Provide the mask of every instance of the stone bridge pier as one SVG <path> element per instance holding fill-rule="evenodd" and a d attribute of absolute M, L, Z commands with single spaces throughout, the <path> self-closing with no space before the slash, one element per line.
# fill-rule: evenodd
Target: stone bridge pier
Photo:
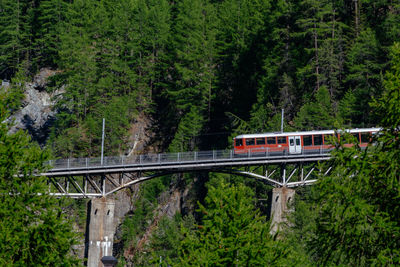
<path fill-rule="evenodd" d="M 273 189 L 272 193 L 271 214 L 271 228 L 270 233 L 274 235 L 281 229 L 283 224 L 287 222 L 287 213 L 290 212 L 290 204 L 294 201 L 295 191 L 296 190 L 285 187 L 278 187 Z"/>
<path fill-rule="evenodd" d="M 103 264 L 100 259 L 104 256 L 112 256 L 113 247 L 114 231 L 115 230 L 114 223 L 114 213 L 115 203 L 113 199 L 108 199 L 104 198 L 95 198 L 91 200 L 90 205 L 90 212 L 88 233 L 87 242 L 87 266 L 92 267 L 102 267 Z"/>

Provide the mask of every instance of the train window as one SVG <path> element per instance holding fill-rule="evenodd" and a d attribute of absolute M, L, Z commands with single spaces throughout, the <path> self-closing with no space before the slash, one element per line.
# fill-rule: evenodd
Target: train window
<path fill-rule="evenodd" d="M 324 137 L 324 144 L 327 145 L 327 144 L 331 144 L 331 141 L 333 137 L 333 135 L 325 134 Z"/>
<path fill-rule="evenodd" d="M 287 140 L 286 142 L 286 137 L 282 136 L 284 137 L 277 137 L 277 143 L 280 144 L 286 144 Z"/>
<path fill-rule="evenodd" d="M 290 143 L 290 146 L 294 146 L 294 139 L 289 139 Z"/>
<path fill-rule="evenodd" d="M 361 133 L 361 143 L 368 143 L 370 140 L 370 136 L 371 136 L 369 132 L 364 132 L 366 133 Z"/>
<path fill-rule="evenodd" d="M 312 146 L 312 135 L 307 135 L 303 136 L 303 142 L 304 146 Z"/>
<path fill-rule="evenodd" d="M 321 145 L 322 145 L 322 135 L 315 135 L 313 136 L 314 140 L 314 146 Z"/>
<path fill-rule="evenodd" d="M 300 146 L 300 138 L 296 138 L 296 145 L 299 146 Z"/>
<path fill-rule="evenodd" d="M 356 140 L 356 141 L 358 144 L 360 140 L 359 136 L 359 133 L 352 133 L 352 136 L 354 136 Z"/>
<path fill-rule="evenodd" d="M 253 138 L 248 138 L 250 139 L 246 139 L 246 146 L 251 146 L 255 144 L 255 139 Z"/>
<path fill-rule="evenodd" d="M 242 146 L 243 144 L 242 139 L 236 139 L 235 142 L 235 146 Z"/>
<path fill-rule="evenodd" d="M 265 138 L 256 138 L 256 144 L 259 145 L 265 145 Z"/>
<path fill-rule="evenodd" d="M 267 144 L 276 144 L 276 137 L 267 137 Z"/>

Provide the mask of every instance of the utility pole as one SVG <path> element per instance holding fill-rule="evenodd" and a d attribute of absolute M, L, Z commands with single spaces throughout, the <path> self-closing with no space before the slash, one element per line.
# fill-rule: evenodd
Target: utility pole
<path fill-rule="evenodd" d="M 102 137 L 101 152 L 101 165 L 103 165 L 104 148 L 104 144 L 105 132 L 105 118 L 103 118 L 102 131 Z"/>
<path fill-rule="evenodd" d="M 281 133 L 283 133 L 283 129 L 284 117 L 284 109 L 282 109 L 281 114 Z"/>

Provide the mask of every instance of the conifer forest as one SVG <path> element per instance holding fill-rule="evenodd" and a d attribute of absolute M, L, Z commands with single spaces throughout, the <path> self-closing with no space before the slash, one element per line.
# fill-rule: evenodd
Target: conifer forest
<path fill-rule="evenodd" d="M 10 85 L 0 88 L 0 266 L 81 266 L 85 261 L 73 250 L 83 240 L 78 228 L 85 228 L 87 200 L 56 198 L 46 194 L 46 177 L 36 177 L 33 173 L 46 168 L 45 161 L 57 158 L 99 157 L 101 149 L 102 118 L 106 121 L 104 151 L 106 156 L 170 152 L 196 151 L 233 148 L 232 138 L 240 134 L 281 131 L 281 110 L 284 109 L 284 131 L 295 131 L 381 127 L 382 131 L 375 138 L 373 146 L 365 150 L 356 145 L 345 148 L 339 141 L 332 153 L 332 172 L 312 186 L 299 187 L 285 227 L 273 236 L 270 232 L 269 198 L 272 186 L 258 180 L 214 172 L 175 174 L 147 181 L 127 191 L 132 207 L 116 228 L 113 254 L 118 260 L 118 266 L 400 266 L 400 0 L 0 0 L 0 80 Z M 39 140 L 28 131 L 10 131 L 14 121 L 7 119 L 26 105 L 25 88 L 43 68 L 54 72 L 40 90 L 54 96 L 53 117 L 48 121 L 45 137 Z M 160 215 L 159 209 L 176 193 L 181 195 L 180 207 L 172 216 Z M 135 151 L 133 144 L 135 126 L 144 121 L 145 144 Z"/>

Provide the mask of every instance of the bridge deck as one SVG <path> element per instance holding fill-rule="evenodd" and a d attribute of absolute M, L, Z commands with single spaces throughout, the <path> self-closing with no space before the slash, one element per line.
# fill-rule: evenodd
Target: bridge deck
<path fill-rule="evenodd" d="M 311 150 L 301 154 L 288 154 L 287 152 L 275 151 L 259 151 L 242 155 L 235 155 L 232 150 L 222 150 L 174 153 L 154 154 L 139 155 L 130 157 L 105 157 L 102 162 L 101 158 L 83 158 L 63 159 L 53 160 L 48 163 L 51 167 L 49 171 L 41 174 L 45 176 L 52 177 L 73 175 L 100 174 L 108 174 L 126 172 L 151 171 L 169 171 L 174 172 L 210 170 L 234 166 L 238 167 L 246 166 L 272 164 L 308 162 L 326 160 L 330 159 L 330 150 L 324 149 Z"/>

